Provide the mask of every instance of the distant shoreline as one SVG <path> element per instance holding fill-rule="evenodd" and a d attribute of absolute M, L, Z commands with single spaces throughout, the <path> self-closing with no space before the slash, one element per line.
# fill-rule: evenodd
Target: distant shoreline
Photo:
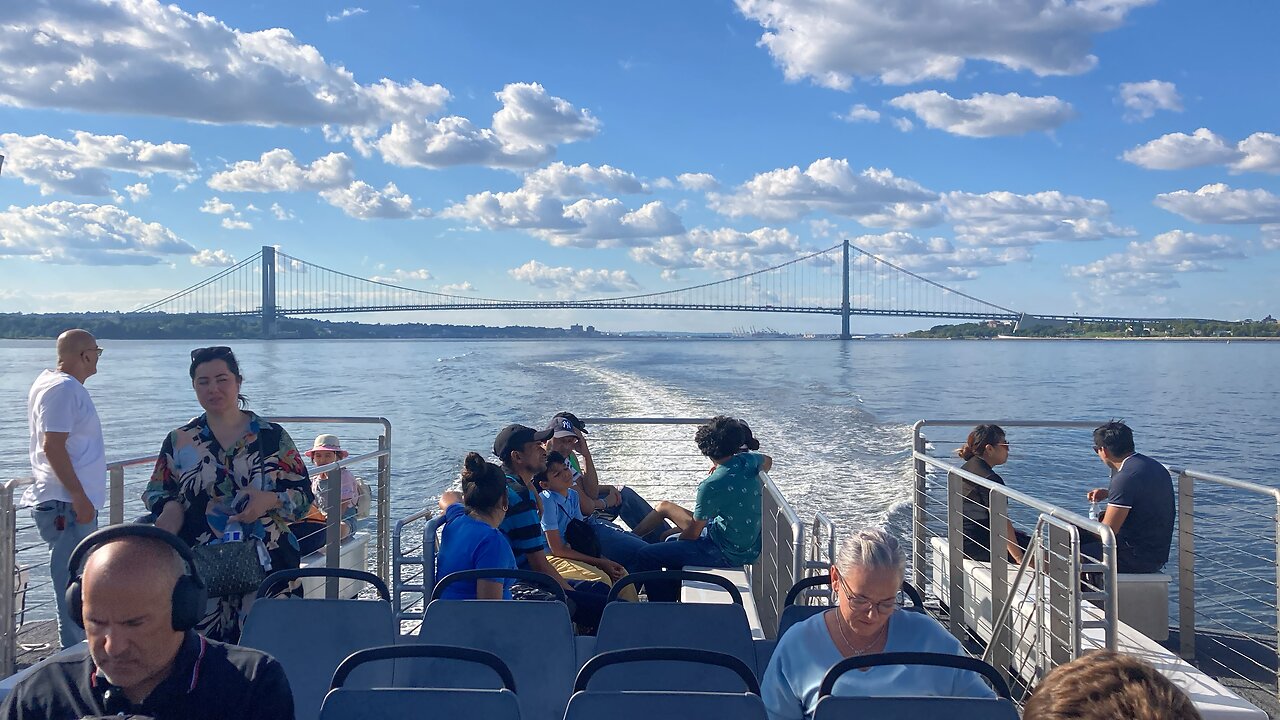
<path fill-rule="evenodd" d="M 1181 342 L 1185 341 L 1200 342 L 1218 342 L 1222 343 L 1237 342 L 1255 342 L 1280 341 L 1280 337 L 1254 336 L 1228 337 L 1165 336 L 1127 337 L 1044 337 L 1022 336 L 998 336 L 990 339 L 999 340 L 1028 341 L 1033 340 L 1072 341 L 1140 341 L 1153 342 L 1168 341 Z"/>

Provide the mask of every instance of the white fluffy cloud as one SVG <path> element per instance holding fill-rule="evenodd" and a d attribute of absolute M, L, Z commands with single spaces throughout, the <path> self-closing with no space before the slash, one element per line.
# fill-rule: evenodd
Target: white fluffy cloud
<path fill-rule="evenodd" d="M 440 287 L 440 291 L 444 293 L 472 293 L 476 292 L 476 289 L 470 281 L 464 281 L 460 283 L 447 284 Z"/>
<path fill-rule="evenodd" d="M 367 14 L 367 10 L 360 7 L 349 7 L 344 9 L 340 12 L 335 14 L 326 14 L 326 21 L 331 23 L 336 22 L 360 15 Z"/>
<path fill-rule="evenodd" d="M 917 222 L 933 224 L 938 216 L 926 208 L 938 198 L 937 194 L 910 180 L 896 177 L 891 171 L 870 168 L 857 174 L 846 159 L 825 158 L 815 161 L 802 171 L 797 165 L 761 173 L 729 193 L 708 193 L 711 208 L 729 217 L 751 216 L 778 221 L 793 220 L 814 212 L 826 212 L 876 224 L 895 218 L 890 227 L 910 227 Z"/>
<path fill-rule="evenodd" d="M 1251 172 L 1280 173 L 1280 136 L 1271 133 L 1257 132 L 1235 144 L 1206 128 L 1199 128 L 1193 134 L 1171 133 L 1126 151 L 1123 155 L 1124 160 L 1148 169 L 1175 170 L 1215 165 L 1227 165 L 1232 173 Z"/>
<path fill-rule="evenodd" d="M 1130 242 L 1124 252 L 1116 253 L 1088 264 L 1068 267 L 1067 274 L 1071 277 L 1089 280 L 1093 291 L 1098 294 L 1143 295 L 1156 290 L 1178 288 L 1179 284 L 1175 276 L 1180 273 L 1222 271 L 1220 260 L 1245 258 L 1247 253 L 1244 244 L 1234 238 L 1223 235 L 1207 235 L 1175 230 L 1158 235 L 1148 242 Z"/>
<path fill-rule="evenodd" d="M 930 128 L 943 130 L 956 135 L 981 138 L 1024 134 L 1030 132 L 1053 130 L 1074 116 L 1074 111 L 1070 104 L 1054 96 L 1025 97 L 1015 93 L 1004 94 L 982 93 L 967 99 L 954 98 L 948 94 L 932 90 L 901 95 L 890 101 L 891 106 L 912 112 Z"/>
<path fill-rule="evenodd" d="M 606 293 L 638 290 L 640 286 L 628 272 L 623 270 L 585 269 L 576 270 L 569 267 L 551 267 L 533 259 L 521 266 L 508 270 L 509 276 L 516 280 L 527 283 L 535 287 L 553 289 L 564 295 L 574 295 L 584 292 Z"/>
<path fill-rule="evenodd" d="M 762 228 L 748 232 L 727 228 L 713 229 L 696 228 L 685 234 L 663 237 L 653 242 L 630 249 L 632 260 L 661 268 L 669 273 L 682 269 L 699 268 L 727 274 L 739 274 L 769 267 L 783 259 L 790 260 L 804 252 L 799 237 L 788 229 Z"/>
<path fill-rule="evenodd" d="M 349 184 L 354 178 L 351 160 L 345 153 L 335 152 L 315 160 L 308 165 L 301 165 L 289 149 L 278 148 L 263 153 L 258 160 L 245 160 L 236 162 L 229 169 L 212 174 L 208 182 L 209 187 L 215 190 L 227 192 L 284 192 L 317 191 L 339 187 Z"/>
<path fill-rule="evenodd" d="M 887 3 L 877 0 L 735 0 L 740 12 L 766 29 L 760 42 L 781 66 L 788 80 L 808 79 L 823 86 L 846 90 L 856 78 L 877 78 L 886 84 L 907 84 L 931 78 L 954 79 L 968 60 L 983 60 L 1043 76 L 1085 73 L 1098 61 L 1090 52 L 1093 35 L 1119 28 L 1130 11 L 1155 0 L 921 0 Z"/>
<path fill-rule="evenodd" d="M 1178 112 L 1183 110 L 1182 101 L 1173 83 L 1159 80 L 1151 80 L 1146 82 L 1130 83 L 1121 83 L 1119 91 L 1119 99 L 1125 110 L 1125 119 L 1131 121 L 1149 119 L 1159 110 Z"/>
<path fill-rule="evenodd" d="M 1154 201 L 1157 206 L 1198 223 L 1207 224 L 1263 224 L 1280 223 L 1280 197 L 1264 189 L 1233 189 L 1224 183 L 1206 185 L 1194 192 L 1183 190 L 1158 195 Z"/>
<path fill-rule="evenodd" d="M 550 95 L 539 83 L 512 83 L 494 95 L 504 104 L 493 116 L 492 128 L 478 128 L 467 118 L 451 116 L 434 121 L 419 118 L 395 122 L 386 134 L 371 143 L 359 135 L 355 137 L 357 149 L 370 154 L 375 148 L 385 161 L 400 166 L 439 168 L 471 164 L 502 168 L 521 168 L 536 167 L 554 154 L 557 145 L 590 138 L 599 132 L 600 123 L 587 111 L 578 109 L 564 99 Z"/>
<path fill-rule="evenodd" d="M 414 211 L 412 199 L 406 194 L 402 193 L 394 183 L 389 182 L 381 191 L 362 181 L 355 181 L 344 187 L 322 190 L 319 194 L 326 202 L 340 209 L 349 216 L 360 220 L 381 219 L 408 219 L 426 216 L 426 211 Z"/>
<path fill-rule="evenodd" d="M 648 193 L 648 188 L 634 174 L 608 165 L 594 166 L 585 163 L 577 166 L 568 166 L 560 161 L 536 170 L 525 176 L 521 189 L 526 192 L 560 198 L 595 196 L 600 189 L 615 194 L 629 194 Z"/>
<path fill-rule="evenodd" d="M 135 203 L 150 196 L 151 194 L 150 188 L 145 182 L 140 182 L 135 184 L 126 186 L 125 190 L 128 194 L 131 200 Z"/>
<path fill-rule="evenodd" d="M 222 249 L 216 250 L 202 249 L 195 255 L 190 258 L 191 264 L 203 267 L 228 267 L 236 263 L 234 256 Z"/>
<path fill-rule="evenodd" d="M 330 124 L 342 126 L 381 126 L 397 120 L 416 118 L 440 112 L 450 95 L 443 87 L 419 82 L 398 83 L 385 79 L 373 84 L 360 84 L 346 68 L 327 62 L 315 47 L 299 42 L 288 29 L 277 28 L 247 32 L 232 28 L 210 15 L 188 13 L 176 5 L 147 0 L 108 3 L 97 0 L 66 0 L 56 3 L 6 2 L 0 33 L 0 105 L 53 108 L 99 113 L 147 114 L 207 122 L 303 126 Z"/>
<path fill-rule="evenodd" d="M 98 135 L 78 130 L 69 141 L 43 135 L 25 136 L 12 133 L 0 134 L 0 154 L 6 155 L 5 172 L 29 185 L 38 186 L 42 195 L 61 193 L 88 196 L 107 196 L 112 194 L 110 170 L 144 176 L 160 173 L 183 179 L 190 177 L 196 168 L 188 145 L 169 142 L 158 144 L 140 140 L 132 140 L 122 135 Z M 0 25 L 0 39 L 5 32 Z M 0 56 L 4 48 L 0 42 Z"/>
<path fill-rule="evenodd" d="M 10 208 L 0 214 L 0 256 L 16 256 L 62 264 L 105 265 L 147 265 L 159 263 L 168 256 L 196 254 L 196 249 L 167 228 L 157 223 L 148 223 L 114 205 L 82 204 L 59 201 L 42 205 Z"/>
<path fill-rule="evenodd" d="M 1105 201 L 1068 195 L 1056 190 L 1024 195 L 1003 191 L 982 194 L 951 192 L 944 195 L 943 202 L 955 226 L 957 240 L 972 246 L 1028 246 L 1046 242 L 1097 240 L 1112 237 L 1128 237 L 1136 234 L 1133 229 L 1116 225 L 1110 219 L 1111 209 Z"/>
<path fill-rule="evenodd" d="M 204 202 L 199 209 L 202 213 L 217 215 L 229 215 L 236 214 L 236 207 L 231 203 L 226 202 L 215 196 Z"/>
<path fill-rule="evenodd" d="M 681 173 L 676 179 L 680 186 L 688 190 L 703 192 L 714 190 L 719 188 L 720 184 L 716 177 L 709 173 Z"/>
<path fill-rule="evenodd" d="M 221 221 L 221 225 L 224 229 L 242 231 L 252 230 L 253 226 L 250 222 L 240 219 L 237 214 L 237 217 L 224 217 Z"/>
<path fill-rule="evenodd" d="M 276 220 L 285 221 L 294 219 L 295 217 L 294 213 L 285 208 L 278 203 L 274 203 L 269 207 Z"/>
<path fill-rule="evenodd" d="M 571 167 L 557 163 L 526 176 L 520 189 L 508 192 L 487 191 L 472 195 L 439 213 L 443 217 L 478 223 L 491 230 L 511 229 L 524 230 L 553 244 L 589 247 L 633 243 L 638 239 L 684 233 L 681 218 L 659 201 L 650 202 L 636 209 L 630 209 L 617 199 L 595 197 L 597 188 L 618 192 L 643 192 L 647 189 L 634 175 L 610 166 L 593 167 L 589 165 Z"/>
<path fill-rule="evenodd" d="M 1025 262 L 1031 259 L 1030 251 L 1024 247 L 980 248 L 967 247 L 957 248 L 948 239 L 940 237 L 922 238 L 908 232 L 897 231 L 883 234 L 858 236 L 850 239 L 851 244 L 912 272 L 938 280 L 970 280 L 979 276 L 976 268 L 1000 266 L 1015 262 Z M 850 260 L 855 264 L 872 264 L 875 260 L 856 253 Z"/>
<path fill-rule="evenodd" d="M 423 282 L 431 280 L 432 276 L 430 272 L 423 268 L 412 270 L 401 269 L 397 268 L 388 274 L 372 276 L 368 279 L 378 282 L 393 284 L 399 284 L 412 281 L 417 282 Z"/>
<path fill-rule="evenodd" d="M 848 112 L 836 115 L 840 119 L 850 123 L 867 122 L 875 123 L 880 121 L 881 117 L 881 113 L 869 108 L 864 104 L 855 104 Z"/>

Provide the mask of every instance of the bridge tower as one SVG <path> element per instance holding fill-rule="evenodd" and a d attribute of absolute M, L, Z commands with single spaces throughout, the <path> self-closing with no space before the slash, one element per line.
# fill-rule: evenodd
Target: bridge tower
<path fill-rule="evenodd" d="M 846 237 L 842 246 L 843 277 L 842 286 L 841 321 L 841 340 L 851 340 L 851 331 L 850 322 L 851 318 L 850 299 L 850 266 L 849 259 L 850 243 Z"/>
<path fill-rule="evenodd" d="M 276 248 L 272 246 L 262 246 L 261 252 L 262 294 L 261 312 L 262 330 L 263 339 L 272 339 L 275 334 L 277 313 L 276 296 Z"/>

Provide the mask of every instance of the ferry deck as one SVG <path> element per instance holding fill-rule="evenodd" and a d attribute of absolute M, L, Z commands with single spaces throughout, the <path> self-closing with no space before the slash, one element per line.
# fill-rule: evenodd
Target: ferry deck
<path fill-rule="evenodd" d="M 610 715 L 625 718 L 675 712 L 764 718 L 758 685 L 778 636 L 798 619 L 820 612 L 831 600 L 825 576 L 839 541 L 839 528 L 822 510 L 803 520 L 767 473 L 762 473 L 763 553 L 751 567 L 686 572 L 680 603 L 610 602 L 596 637 L 576 636 L 562 603 L 434 600 L 443 580 L 433 572 L 441 519 L 429 497 L 424 511 L 395 514 L 392 504 L 392 427 L 383 417 L 275 417 L 296 436 L 314 428 L 340 429 L 353 447 L 376 448 L 317 470 L 349 467 L 372 487 L 371 510 L 354 534 L 342 540 L 333 514 L 323 550 L 307 556 L 294 576 L 303 576 L 305 600 L 260 599 L 250 612 L 241 643 L 276 655 L 289 675 L 299 720 L 447 716 L 457 714 L 549 720 Z M 1125 575 L 1115 572 L 1115 536 L 1103 524 L 1025 492 L 962 472 L 950 452 L 975 424 L 992 421 L 1048 449 L 1102 423 L 1010 420 L 923 420 L 916 423 L 903 455 L 904 489 L 911 555 L 899 611 L 929 613 L 959 638 L 1007 697 L 996 701 L 825 698 L 817 717 L 912 716 L 941 710 L 956 717 L 1016 718 L 1021 704 L 1048 671 L 1093 649 L 1108 648 L 1146 659 L 1188 693 L 1206 720 L 1280 717 L 1277 695 L 1279 489 L 1179 466 L 1168 457 L 1179 505 L 1173 553 L 1162 574 Z M 16 568 L 0 578 L 0 695 L 57 649 L 47 555 L 24 510 L 14 505 L 28 479 L 14 478 L 0 485 L 0 565 Z M 585 418 L 602 481 L 645 489 L 681 484 L 690 494 L 707 467 L 690 440 L 694 418 Z M 991 547 L 1005 546 L 1005 517 L 1032 534 L 1032 546 L 1021 566 L 996 553 L 988 563 L 963 554 L 961 479 L 990 490 Z M 106 520 L 117 524 L 144 514 L 139 497 L 154 456 L 111 462 Z M 1084 532 L 1103 537 L 1104 557 L 1082 563 L 1078 549 Z M 513 622 L 530 629 L 519 645 L 500 630 Z M 1085 468 L 1058 468 L 1087 487 Z M 305 635 L 283 632 L 301 623 L 310 629 Z M 671 452 L 639 451 L 662 442 Z"/>

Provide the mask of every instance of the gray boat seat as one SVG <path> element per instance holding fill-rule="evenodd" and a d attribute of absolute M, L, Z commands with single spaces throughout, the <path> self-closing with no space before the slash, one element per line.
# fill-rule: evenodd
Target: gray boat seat
<path fill-rule="evenodd" d="M 339 689 L 331 691 L 324 701 L 319 720 L 404 720 L 408 718 L 427 720 L 456 720 L 469 717 L 497 720 L 520 720 L 521 716 L 516 695 L 509 690 L 379 688 L 370 690 Z"/>
<path fill-rule="evenodd" d="M 575 693 L 570 700 L 563 720 L 598 720 L 603 717 L 612 720 L 653 720 L 661 718 L 729 718 L 736 720 L 766 720 L 767 715 L 762 700 L 758 695 L 742 693 L 668 692 L 636 691 L 591 691 Z"/>
<path fill-rule="evenodd" d="M 613 602 L 606 606 L 597 634 L 595 650 L 597 654 L 626 649 L 662 647 L 704 649 L 732 656 L 746 665 L 753 673 L 757 672 L 756 652 L 749 624 L 743 606 L 736 604 L 675 603 L 653 602 Z M 690 674 L 687 666 L 643 663 L 627 669 L 626 676 L 611 672 L 610 678 L 619 677 L 621 685 L 601 685 L 601 690 L 651 690 L 739 692 L 741 684 L 723 668 L 707 668 L 705 673 Z M 636 680 L 646 678 L 647 685 L 637 687 Z"/>
<path fill-rule="evenodd" d="M 973 657 L 933 653 L 897 652 L 848 657 L 833 665 L 825 675 L 819 689 L 819 697 L 812 720 L 839 720 L 852 717 L 876 718 L 880 720 L 912 720 L 929 717 L 945 717 L 949 720 L 1019 720 L 1018 710 L 1012 701 L 1007 683 L 993 667 Z M 852 670 L 885 665 L 923 665 L 954 668 L 976 672 L 989 681 L 998 698 L 927 697 L 860 697 L 831 695 L 838 677 Z"/>
<path fill-rule="evenodd" d="M 324 699 L 320 720 L 402 720 L 406 718 L 453 720 L 462 717 L 471 717 L 501 720 L 520 720 L 521 716 L 514 679 L 504 662 L 495 655 L 469 648 L 427 645 L 389 646 L 360 651 L 343 661 L 333 675 L 332 688 Z M 430 658 L 457 666 L 465 667 L 474 682 L 491 675 L 497 683 L 497 689 L 472 688 L 391 688 L 357 689 L 345 687 L 353 672 L 360 673 L 370 665 L 386 665 L 388 661 L 400 662 L 409 658 L 418 659 Z M 490 671 L 476 676 L 477 663 Z"/>
<path fill-rule="evenodd" d="M 273 584 L 297 577 L 339 577 L 367 582 L 377 587 L 382 600 L 275 598 L 260 597 L 255 600 L 245 621 L 240 644 L 268 653 L 279 661 L 284 669 L 293 693 L 296 720 L 314 720 L 318 717 L 334 671 L 345 658 L 359 650 L 394 643 L 397 632 L 385 585 L 373 574 L 347 569 L 315 568 L 276 572 L 264 579 L 260 594 Z M 390 684 L 390 669 L 371 667 L 362 672 L 359 682 L 368 686 Z"/>
<path fill-rule="evenodd" d="M 428 603 L 421 629 L 417 637 L 419 642 L 466 647 L 487 651 L 501 658 L 510 669 L 517 683 L 521 715 L 526 720 L 561 720 L 578 667 L 577 652 L 572 623 L 566 604 L 559 602 L 495 600 L 437 600 Z M 413 687 L 464 687 L 472 681 L 471 674 L 435 661 L 397 661 L 396 685 Z"/>

